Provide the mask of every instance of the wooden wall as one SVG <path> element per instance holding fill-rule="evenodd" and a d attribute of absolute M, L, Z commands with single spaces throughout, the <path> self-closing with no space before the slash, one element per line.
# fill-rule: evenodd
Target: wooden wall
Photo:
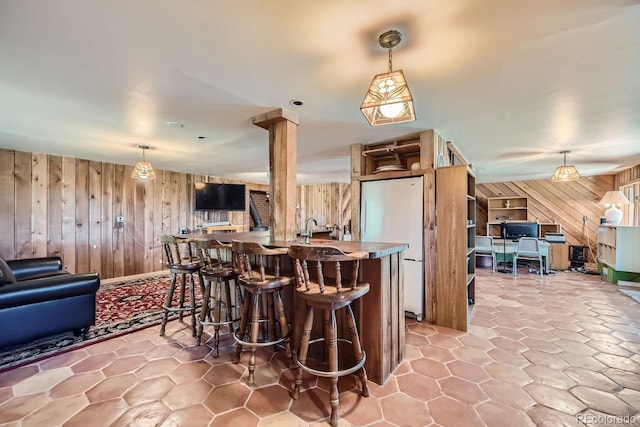
<path fill-rule="evenodd" d="M 615 175 L 615 189 L 619 189 L 621 186 L 633 183 L 640 182 L 640 164 L 622 171 Z"/>
<path fill-rule="evenodd" d="M 10 259 L 46 256 L 62 256 L 65 269 L 71 273 L 95 271 L 103 278 L 108 278 L 164 270 L 160 243 L 161 234 L 177 234 L 182 226 L 192 230 L 203 222 L 218 221 L 230 221 L 235 224 L 244 224 L 247 232 L 249 225 L 248 203 L 246 212 L 193 212 L 193 201 L 194 182 L 235 182 L 220 178 L 158 170 L 156 180 L 144 182 L 129 178 L 134 167 L 65 157 L 0 149 L 0 256 Z M 247 190 L 269 191 L 267 185 L 247 183 Z M 124 215 L 125 224 L 115 222 L 118 215 Z"/>
<path fill-rule="evenodd" d="M 528 196 L 528 220 L 540 222 L 556 222 L 560 223 L 569 245 L 591 246 L 595 252 L 596 235 L 600 217 L 604 215 L 604 208 L 597 204 L 606 191 L 614 189 L 614 175 L 601 175 L 603 176 L 584 177 L 576 181 L 560 183 L 553 183 L 549 180 L 513 181 L 506 182 L 478 184 L 476 190 L 478 235 L 486 235 L 487 209 L 487 198 L 505 196 Z M 587 223 L 583 224 L 583 216 L 587 216 Z"/>
<path fill-rule="evenodd" d="M 351 217 L 351 185 L 347 183 L 329 183 L 327 184 L 303 185 L 297 187 L 297 221 L 299 229 L 304 229 L 307 218 L 312 217 L 317 219 L 319 227 L 323 227 L 328 224 L 337 224 L 342 231 L 345 225 L 350 225 Z"/>

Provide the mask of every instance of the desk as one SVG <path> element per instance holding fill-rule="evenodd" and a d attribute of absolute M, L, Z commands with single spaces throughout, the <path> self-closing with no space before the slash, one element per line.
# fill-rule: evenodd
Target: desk
<path fill-rule="evenodd" d="M 403 252 L 408 248 L 408 244 L 400 243 L 384 243 L 315 239 L 311 238 L 311 243 L 336 246 L 345 252 L 367 251 L 369 258 L 361 260 L 359 278 L 370 284 L 370 291 L 361 298 L 354 309 L 359 327 L 360 336 L 367 358 L 365 366 L 369 380 L 383 386 L 389 376 L 404 359 L 405 351 L 404 287 L 403 282 L 404 275 Z M 293 244 L 300 244 L 304 240 L 290 241 L 270 241 L 270 231 L 263 232 L 221 233 L 181 235 L 180 238 L 203 239 L 214 239 L 227 243 L 237 240 L 252 241 L 268 247 L 288 247 Z M 305 309 L 304 305 L 298 303 L 293 296 L 293 309 L 294 335 L 301 330 Z M 294 336 L 292 343 L 298 343 L 298 336 Z M 283 265 L 283 269 L 288 267 Z"/>
<path fill-rule="evenodd" d="M 512 259 L 512 255 L 515 251 L 518 243 L 510 240 L 494 239 L 494 248 L 499 259 L 501 259 L 505 262 L 507 262 L 508 258 Z M 543 259 L 543 264 L 544 270 L 542 271 L 546 274 L 549 274 L 549 248 L 550 244 L 547 242 L 539 239 L 539 249 L 542 255 Z"/>

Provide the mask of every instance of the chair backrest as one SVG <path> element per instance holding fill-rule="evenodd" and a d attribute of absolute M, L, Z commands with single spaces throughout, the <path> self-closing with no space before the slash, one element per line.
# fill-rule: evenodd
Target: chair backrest
<path fill-rule="evenodd" d="M 311 288 L 311 282 L 307 262 L 315 262 L 316 282 L 319 286 L 320 292 L 324 294 L 325 286 L 325 276 L 335 276 L 334 285 L 338 291 L 343 287 L 342 267 L 340 262 L 352 262 L 352 268 L 351 277 L 344 283 L 352 289 L 356 289 L 358 281 L 359 260 L 369 257 L 367 252 L 358 252 L 346 254 L 338 248 L 333 246 L 324 246 L 292 245 L 289 249 L 289 255 L 294 261 L 294 271 L 296 278 L 296 286 L 299 288 L 304 286 L 308 292 Z M 329 265 L 333 267 L 333 273 L 325 272 L 324 265 Z"/>
<path fill-rule="evenodd" d="M 199 261 L 193 239 L 187 239 L 177 238 L 172 235 L 164 235 L 160 237 L 163 245 L 167 259 L 167 268 L 180 268 L 193 266 L 194 262 Z"/>
<path fill-rule="evenodd" d="M 494 253 L 494 246 L 493 237 L 489 236 L 475 236 L 475 243 L 476 253 Z"/>
<path fill-rule="evenodd" d="M 273 277 L 280 278 L 280 255 L 287 254 L 288 248 L 267 248 L 259 243 L 233 240 L 232 243 L 232 250 L 236 265 L 240 272 L 240 276 L 246 280 L 264 282 L 267 278 L 267 267 L 273 264 Z M 272 258 L 274 263 L 268 263 L 267 258 Z"/>
<path fill-rule="evenodd" d="M 232 251 L 232 244 L 223 243 L 218 240 L 210 239 L 194 238 L 195 246 L 203 266 L 210 268 L 221 268 L 224 262 L 222 254 L 223 251 Z M 212 251 L 215 251 L 215 256 L 212 256 Z"/>
<path fill-rule="evenodd" d="M 518 240 L 517 251 L 517 255 L 539 255 L 539 243 L 537 238 L 531 237 L 522 237 Z"/>

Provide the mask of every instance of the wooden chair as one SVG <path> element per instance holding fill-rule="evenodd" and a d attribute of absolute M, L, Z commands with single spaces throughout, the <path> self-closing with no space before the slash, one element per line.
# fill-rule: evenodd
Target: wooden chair
<path fill-rule="evenodd" d="M 475 244 L 476 256 L 488 257 L 492 257 L 492 267 L 494 274 L 496 271 L 496 264 L 497 266 L 496 257 L 496 252 L 494 246 L 493 237 L 489 236 L 475 236 Z"/>
<path fill-rule="evenodd" d="M 245 289 L 245 296 L 240 326 L 234 334 L 237 346 L 234 363 L 239 363 L 243 347 L 249 347 L 251 352 L 249 363 L 248 385 L 253 385 L 257 347 L 275 346 L 283 342 L 287 356 L 292 362 L 292 354 L 289 340 L 292 328 L 287 321 L 281 291 L 293 281 L 292 277 L 281 275 L 280 266 L 280 257 L 287 254 L 287 248 L 277 248 L 271 249 L 254 242 L 232 241 L 232 247 L 236 265 L 239 270 L 238 283 Z"/>
<path fill-rule="evenodd" d="M 331 378 L 330 401 L 331 408 L 330 423 L 333 427 L 338 425 L 338 415 L 339 395 L 337 386 L 339 377 L 358 372 L 362 388 L 362 395 L 367 397 L 369 393 L 365 368 L 366 355 L 361 346 L 358 330 L 352 308 L 351 303 L 366 294 L 370 287 L 368 283 L 358 282 L 359 261 L 369 255 L 365 252 L 346 254 L 338 248 L 331 246 L 292 245 L 289 250 L 289 254 L 294 260 L 294 269 L 296 280 L 296 296 L 305 301 L 307 308 L 303 331 L 295 360 L 298 366 L 293 395 L 294 400 L 299 397 L 303 371 L 318 376 Z M 325 347 L 325 360 L 323 365 L 317 369 L 309 366 L 307 359 L 310 344 L 322 343 Z M 338 349 L 338 342 L 351 344 L 353 365 L 347 367 L 339 368 L 340 355 Z M 321 310 L 325 327 L 322 337 L 311 339 L 315 309 Z M 338 337 L 338 327 L 335 313 L 343 307 L 346 311 L 346 320 L 349 339 Z M 351 274 L 343 278 L 343 265 L 346 261 L 351 263 Z M 328 278 L 332 278 L 333 286 L 327 283 Z"/>
<path fill-rule="evenodd" d="M 539 271 L 542 278 L 544 269 L 543 264 L 542 255 L 539 249 L 539 242 L 537 238 L 531 237 L 521 237 L 518 241 L 516 250 L 513 254 L 513 274 L 517 275 L 517 263 L 518 259 L 522 259 L 530 261 L 537 261 L 539 265 Z"/>
<path fill-rule="evenodd" d="M 215 351 L 214 357 L 219 356 L 220 330 L 222 326 L 228 327 L 230 333 L 234 331 L 234 326 L 240 319 L 240 309 L 243 299 L 242 294 L 236 280 L 239 272 L 231 263 L 223 262 L 222 251 L 232 252 L 232 244 L 224 244 L 217 240 L 195 238 L 195 245 L 201 260 L 202 266 L 200 272 L 204 280 L 204 288 L 202 300 L 202 307 L 199 318 L 195 344 L 200 345 L 204 327 L 209 325 L 214 326 L 214 340 L 213 347 Z M 234 282 L 234 291 L 235 295 L 232 302 L 231 280 Z M 212 251 L 218 257 L 211 257 Z"/>
<path fill-rule="evenodd" d="M 185 312 L 190 313 L 192 318 L 192 336 L 196 337 L 196 312 L 197 306 L 194 275 L 198 276 L 201 292 L 204 290 L 203 279 L 200 273 L 202 265 L 201 261 L 194 248 L 192 240 L 177 238 L 172 235 L 163 235 L 161 239 L 167 259 L 166 265 L 172 274 L 171 282 L 163 308 L 163 316 L 160 331 L 160 336 L 164 335 L 167 321 L 170 313 L 178 312 L 180 321 L 181 321 Z M 174 294 L 179 276 L 180 278 L 180 291 L 178 301 L 174 301 Z M 186 291 L 189 287 L 189 298 L 188 302 L 185 301 Z M 188 274 L 189 280 L 185 280 Z"/>

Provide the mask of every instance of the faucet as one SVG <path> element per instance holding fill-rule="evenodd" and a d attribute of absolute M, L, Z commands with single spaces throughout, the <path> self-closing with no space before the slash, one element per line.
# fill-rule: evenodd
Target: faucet
<path fill-rule="evenodd" d="M 301 237 L 304 237 L 304 244 L 310 244 L 310 239 L 312 236 L 312 231 L 310 225 L 311 221 L 312 222 L 317 226 L 318 224 L 316 218 L 312 217 L 308 217 L 306 221 L 305 230 L 302 234 L 301 232 Z"/>

